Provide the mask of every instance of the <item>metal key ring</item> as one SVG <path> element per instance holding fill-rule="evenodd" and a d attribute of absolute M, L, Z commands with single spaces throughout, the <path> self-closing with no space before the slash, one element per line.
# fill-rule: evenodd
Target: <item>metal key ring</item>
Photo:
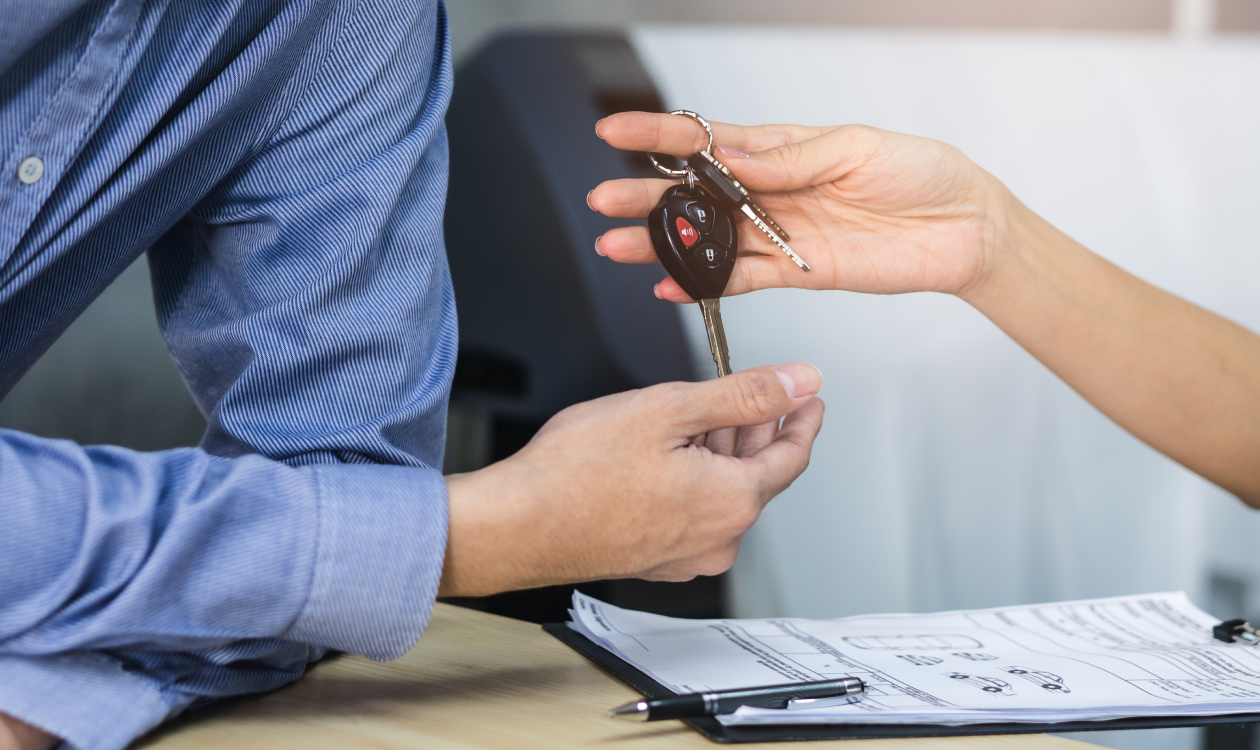
<path fill-rule="evenodd" d="M 699 123 L 704 129 L 708 137 L 708 143 L 703 151 L 707 153 L 711 151 L 713 144 L 713 134 L 709 123 L 702 117 L 694 112 L 686 110 L 675 110 L 668 114 L 688 117 Z M 692 174 L 690 169 L 685 167 L 681 169 L 670 169 L 660 164 L 656 159 L 654 153 L 649 151 L 647 155 L 652 164 L 659 172 L 672 177 L 687 177 Z"/>

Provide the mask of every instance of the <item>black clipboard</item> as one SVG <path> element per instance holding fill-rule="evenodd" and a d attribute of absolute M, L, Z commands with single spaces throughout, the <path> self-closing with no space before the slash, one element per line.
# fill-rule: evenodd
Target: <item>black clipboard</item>
<path fill-rule="evenodd" d="M 928 737 L 1053 733 L 1091 731 L 1149 729 L 1219 725 L 1236 725 L 1260 722 L 1260 713 L 1213 716 L 1181 717 L 1146 717 L 1114 720 L 1046 723 L 1014 723 L 953 726 L 920 724 L 910 725 L 861 725 L 855 724 L 726 726 L 711 717 L 684 720 L 686 724 L 714 742 L 725 743 Z M 649 676 L 565 624 L 542 624 L 544 630 L 648 698 L 666 697 L 675 694 Z"/>

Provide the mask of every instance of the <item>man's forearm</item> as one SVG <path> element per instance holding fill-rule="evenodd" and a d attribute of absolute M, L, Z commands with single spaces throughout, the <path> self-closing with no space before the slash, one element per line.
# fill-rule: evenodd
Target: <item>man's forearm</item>
<path fill-rule="evenodd" d="M 1087 250 L 1009 196 L 1008 221 L 983 280 L 961 295 L 1094 405 L 1141 440 L 1255 506 L 1260 507 L 1260 336 L 1137 278 Z"/>
<path fill-rule="evenodd" d="M 0 750 L 47 750 L 55 745 L 59 740 L 54 736 L 4 713 L 0 713 Z"/>

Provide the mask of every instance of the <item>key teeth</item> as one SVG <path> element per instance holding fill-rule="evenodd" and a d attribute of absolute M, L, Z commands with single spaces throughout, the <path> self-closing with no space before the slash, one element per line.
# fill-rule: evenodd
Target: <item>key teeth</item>
<path fill-rule="evenodd" d="M 775 231 L 779 233 L 784 240 L 789 241 L 791 240 L 791 236 L 784 230 L 772 219 L 767 216 L 765 218 Z"/>
<path fill-rule="evenodd" d="M 753 208 L 766 223 L 786 241 L 791 239 L 790 235 L 769 216 L 757 203 L 749 201 Z"/>
<path fill-rule="evenodd" d="M 769 225 L 785 240 L 791 240 L 790 236 L 781 226 L 776 223 L 760 205 L 750 199 L 749 204 L 764 221 Z"/>
<path fill-rule="evenodd" d="M 775 236 L 763 227 L 758 227 L 777 245 L 794 260 L 799 267 L 808 272 L 811 268 L 783 243 L 791 240 L 790 234 L 774 221 L 762 207 L 752 199 L 746 188 L 735 179 L 728 168 L 707 151 L 701 151 L 701 156 L 719 168 L 719 169 L 745 198 L 747 203 L 779 236 Z"/>
<path fill-rule="evenodd" d="M 758 225 L 758 228 L 796 264 L 804 271 L 808 272 L 811 270 L 808 264 L 797 254 L 781 240 L 766 226 Z"/>

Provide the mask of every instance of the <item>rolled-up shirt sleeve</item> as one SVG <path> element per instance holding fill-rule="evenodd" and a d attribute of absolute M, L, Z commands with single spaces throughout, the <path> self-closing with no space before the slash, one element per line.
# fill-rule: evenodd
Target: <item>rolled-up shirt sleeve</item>
<path fill-rule="evenodd" d="M 0 547 L 0 710 L 55 733 L 82 750 L 117 749 L 173 713 L 218 697 L 271 689 L 299 677 L 309 663 L 333 648 L 385 660 L 406 653 L 424 629 L 437 592 L 446 542 L 447 497 L 440 469 L 457 334 L 454 300 L 441 236 L 448 161 L 443 118 L 452 83 L 444 11 L 438 2 L 369 2 L 334 4 L 318 68 L 300 72 L 300 86 L 281 81 L 291 100 L 244 160 L 149 250 L 159 320 L 172 355 L 209 422 L 201 447 L 151 453 L 80 445 L 0 430 L 0 525 L 7 539 Z"/>
<path fill-rule="evenodd" d="M 170 714 L 200 700 L 275 688 L 301 675 L 306 665 L 331 648 L 388 660 L 405 652 L 422 632 L 438 585 L 445 538 L 446 498 L 438 471 L 394 466 L 289 466 L 254 456 L 224 460 L 193 448 L 146 455 L 113 447 L 90 448 L 0 430 L 0 474 L 15 502 L 0 504 L 0 523 L 8 535 L 0 556 L 0 705 L 8 712 L 55 733 L 81 748 L 119 748 Z"/>

